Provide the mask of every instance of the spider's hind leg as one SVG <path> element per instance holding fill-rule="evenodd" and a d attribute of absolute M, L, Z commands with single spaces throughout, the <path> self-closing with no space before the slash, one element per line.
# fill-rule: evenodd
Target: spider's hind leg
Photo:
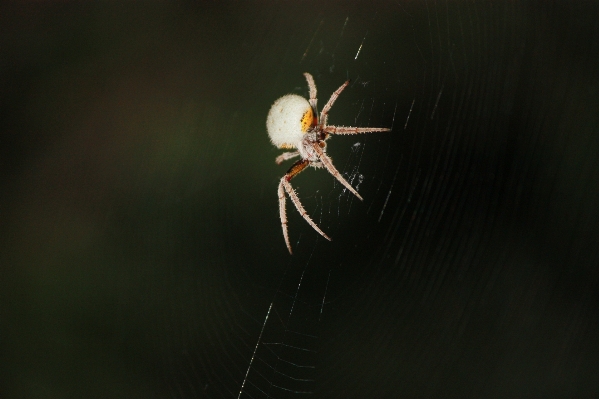
<path fill-rule="evenodd" d="M 285 161 L 293 158 L 300 155 L 298 151 L 294 151 L 292 152 L 285 152 L 278 156 L 275 160 L 276 164 L 280 164 Z"/>
<path fill-rule="evenodd" d="M 313 144 L 312 146 L 319 157 L 319 159 L 323 166 L 345 187 L 352 193 L 360 200 L 362 201 L 363 199 L 358 193 L 343 177 L 338 171 L 333 164 L 331 159 L 324 152 L 321 147 L 317 144 Z"/>

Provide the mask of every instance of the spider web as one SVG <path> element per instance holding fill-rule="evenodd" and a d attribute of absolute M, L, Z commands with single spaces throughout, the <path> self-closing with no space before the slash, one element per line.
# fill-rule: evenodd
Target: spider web
<path fill-rule="evenodd" d="M 1 118 L 0 231 L 1 397 L 285 398 L 596 396 L 598 392 L 599 322 L 597 302 L 599 283 L 599 117 L 599 25 L 596 5 L 577 3 L 380 2 L 237 4 L 18 4 L 0 6 L 0 114 Z M 288 203 L 289 232 L 294 255 L 287 254 L 279 222 L 276 187 L 291 162 L 278 166 L 264 127 L 271 102 L 289 92 L 308 96 L 303 71 L 314 75 L 320 108 L 346 79 L 352 80 L 330 111 L 329 124 L 392 128 L 392 132 L 332 137 L 326 149 L 338 170 L 365 199 L 361 202 L 323 170 L 308 169 L 292 180 L 304 207 L 333 242 L 322 239 Z"/>

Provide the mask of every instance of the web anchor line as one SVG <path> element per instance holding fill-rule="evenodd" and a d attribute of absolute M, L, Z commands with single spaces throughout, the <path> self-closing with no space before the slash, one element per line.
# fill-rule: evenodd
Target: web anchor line
<path fill-rule="evenodd" d="M 258 349 L 264 330 L 274 302 L 271 302 L 260 333 L 253 353 L 247 370 L 243 381 L 238 395 L 238 399 L 240 399 L 242 393 L 246 383 L 247 379 Z"/>

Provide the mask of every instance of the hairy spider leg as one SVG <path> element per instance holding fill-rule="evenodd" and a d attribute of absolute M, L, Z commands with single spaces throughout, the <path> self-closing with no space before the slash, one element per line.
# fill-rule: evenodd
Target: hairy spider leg
<path fill-rule="evenodd" d="M 298 151 L 294 151 L 292 152 L 285 152 L 278 156 L 275 160 L 276 164 L 280 164 L 285 161 L 293 158 L 300 155 Z"/>
<path fill-rule="evenodd" d="M 320 160 L 327 170 L 344 186 L 358 198 L 358 199 L 363 200 L 363 199 L 358 193 L 343 177 L 334 166 L 331 159 L 326 155 L 318 143 L 314 143 L 312 146 L 318 155 Z"/>
<path fill-rule="evenodd" d="M 310 97 L 309 102 L 314 111 L 315 119 L 317 119 L 317 91 L 315 83 L 313 78 L 311 74 L 306 72 L 304 75 L 307 81 L 309 88 L 309 93 Z M 318 123 L 317 120 L 316 123 Z"/>
<path fill-rule="evenodd" d="M 291 200 L 302 217 L 320 234 L 329 241 L 332 241 L 311 219 L 302 205 L 297 195 L 289 182 L 290 180 L 302 171 L 310 164 L 309 160 L 304 159 L 296 162 L 281 179 L 278 190 L 280 217 L 282 224 L 283 233 L 286 244 L 291 255 L 292 252 L 288 234 L 286 211 L 286 203 L 285 193 L 286 191 Z"/>
<path fill-rule="evenodd" d="M 331 96 L 321 112 L 320 117 L 320 124 L 324 127 L 326 126 L 328 117 L 328 113 L 331 108 L 340 94 L 350 82 L 350 80 L 348 80 L 338 88 Z"/>
<path fill-rule="evenodd" d="M 363 133 L 384 132 L 392 130 L 388 128 L 361 128 L 346 126 L 328 126 L 323 129 L 324 132 L 335 135 L 349 135 Z"/>

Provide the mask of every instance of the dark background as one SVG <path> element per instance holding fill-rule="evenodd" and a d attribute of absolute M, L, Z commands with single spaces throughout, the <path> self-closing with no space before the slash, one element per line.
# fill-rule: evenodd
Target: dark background
<path fill-rule="evenodd" d="M 0 392 L 1 398 L 229 398 L 244 397 L 384 398 L 399 397 L 597 397 L 599 389 L 599 8 L 591 2 L 317 2 L 87 4 L 83 3 L 4 4 L 0 9 Z M 366 199 L 361 204 L 323 171 L 309 170 L 293 180 L 304 206 L 333 241 L 322 240 L 287 202 L 293 257 L 288 254 L 281 234 L 276 187 L 287 167 L 273 163 L 280 151 L 270 145 L 264 124 L 272 101 L 289 92 L 307 95 L 304 71 L 315 75 L 320 107 L 345 79 L 353 79 L 330 113 L 331 124 L 392 127 L 392 132 L 330 139 L 328 150 L 338 167 Z"/>

